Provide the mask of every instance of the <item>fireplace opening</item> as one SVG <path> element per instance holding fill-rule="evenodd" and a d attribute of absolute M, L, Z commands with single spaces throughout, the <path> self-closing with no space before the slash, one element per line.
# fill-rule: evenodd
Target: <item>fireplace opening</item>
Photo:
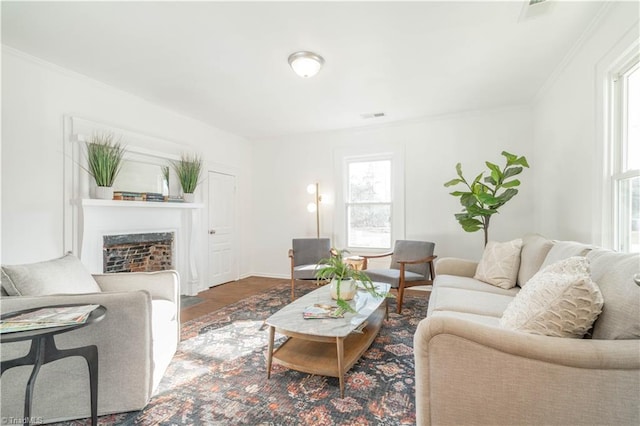
<path fill-rule="evenodd" d="M 149 272 L 173 269 L 173 254 L 174 232 L 169 232 L 156 233 L 127 234 L 119 235 L 107 235 L 103 237 L 103 273 L 136 272 Z"/>

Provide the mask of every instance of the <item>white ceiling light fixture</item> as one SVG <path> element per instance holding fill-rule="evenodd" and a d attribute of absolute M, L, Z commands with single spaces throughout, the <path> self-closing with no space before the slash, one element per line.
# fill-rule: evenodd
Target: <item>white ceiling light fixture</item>
<path fill-rule="evenodd" d="M 304 78 L 308 78 L 313 76 L 319 72 L 324 63 L 324 59 L 320 56 L 312 52 L 304 51 L 300 51 L 294 53 L 289 56 L 288 61 L 295 73 Z"/>

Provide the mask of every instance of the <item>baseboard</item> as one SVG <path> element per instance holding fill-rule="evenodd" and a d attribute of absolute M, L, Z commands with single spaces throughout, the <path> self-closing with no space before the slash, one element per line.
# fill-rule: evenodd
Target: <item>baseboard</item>
<path fill-rule="evenodd" d="M 242 276 L 242 278 L 255 277 L 269 278 L 286 279 L 291 279 L 290 275 L 286 275 L 278 274 L 266 273 L 254 272 Z"/>

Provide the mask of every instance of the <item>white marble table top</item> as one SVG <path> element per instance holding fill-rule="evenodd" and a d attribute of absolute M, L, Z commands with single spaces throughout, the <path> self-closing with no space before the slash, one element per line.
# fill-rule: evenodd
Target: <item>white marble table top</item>
<path fill-rule="evenodd" d="M 307 307 L 317 304 L 335 305 L 336 301 L 331 298 L 329 283 L 296 300 L 281 309 L 266 320 L 267 324 L 281 330 L 316 336 L 331 337 L 346 337 L 356 329 L 385 301 L 385 297 L 376 297 L 363 290 L 359 290 L 353 300 L 348 302 L 358 313 L 345 313 L 343 318 L 311 319 L 303 319 L 303 312 Z M 374 284 L 380 294 L 386 295 L 390 289 L 390 284 L 375 282 Z"/>

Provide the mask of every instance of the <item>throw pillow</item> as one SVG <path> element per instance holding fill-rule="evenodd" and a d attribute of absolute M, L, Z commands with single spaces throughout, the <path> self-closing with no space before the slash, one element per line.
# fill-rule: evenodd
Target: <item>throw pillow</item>
<path fill-rule="evenodd" d="M 489 241 L 486 246 L 481 260 L 478 265 L 474 278 L 501 288 L 509 289 L 515 286 L 519 268 L 522 243 L 522 239 L 517 239 L 511 241 L 502 243 Z"/>
<path fill-rule="evenodd" d="M 40 296 L 58 294 L 77 294 L 101 292 L 100 288 L 91 275 L 77 257 L 70 255 L 66 255 L 60 258 L 43 262 L 22 265 L 2 266 L 2 286 L 10 296 Z"/>
<path fill-rule="evenodd" d="M 572 257 L 550 265 L 534 275 L 508 305 L 500 321 L 501 326 L 509 329 L 548 336 L 581 338 L 587 333 L 602 310 L 603 302 L 603 297 L 598 287 L 591 279 L 589 261 L 584 257 Z"/>
<path fill-rule="evenodd" d="M 521 252 L 521 259 L 518 274 L 517 284 L 522 287 L 539 271 L 547 255 L 553 246 L 553 242 L 538 234 L 526 234 L 523 238 L 523 244 Z"/>
<path fill-rule="evenodd" d="M 634 275 L 640 272 L 640 253 L 621 253 L 603 249 L 595 249 L 587 254 L 586 258 L 591 262 L 592 278 L 598 285 L 606 302 L 602 312 L 593 326 L 592 339 L 640 339 L 640 288 L 634 281 Z"/>
<path fill-rule="evenodd" d="M 589 251 L 593 249 L 593 246 L 587 245 L 582 243 L 571 241 L 554 241 L 553 247 L 549 251 L 541 267 L 542 268 L 546 267 L 561 260 L 563 260 L 575 256 L 585 256 Z"/>

